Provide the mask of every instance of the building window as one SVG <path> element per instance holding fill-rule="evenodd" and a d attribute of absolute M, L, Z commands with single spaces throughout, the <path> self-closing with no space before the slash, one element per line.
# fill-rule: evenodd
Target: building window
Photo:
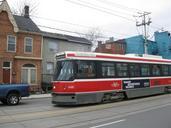
<path fill-rule="evenodd" d="M 111 44 L 107 44 L 105 45 L 106 49 L 111 49 L 112 47 L 112 45 Z"/>
<path fill-rule="evenodd" d="M 52 62 L 47 62 L 47 68 L 46 66 L 47 70 L 47 73 L 52 74 L 53 74 L 54 70 L 54 63 Z"/>
<path fill-rule="evenodd" d="M 29 37 L 25 37 L 25 41 L 24 42 L 25 46 L 24 51 L 26 53 L 32 53 L 33 49 L 33 39 Z"/>
<path fill-rule="evenodd" d="M 51 52 L 58 52 L 58 44 L 55 42 L 49 42 L 48 45 L 50 53 Z"/>
<path fill-rule="evenodd" d="M 11 63 L 9 62 L 3 62 L 3 68 L 10 68 L 11 66 L 10 67 Z"/>
<path fill-rule="evenodd" d="M 36 77 L 36 67 L 34 65 L 30 64 L 26 64 L 22 67 L 21 76 L 21 82 L 24 83 L 32 84 L 36 84 L 36 80 L 37 82 Z"/>
<path fill-rule="evenodd" d="M 16 50 L 16 37 L 11 35 L 8 35 L 7 40 L 7 44 L 8 42 L 7 47 L 7 51 L 11 52 L 15 52 Z"/>

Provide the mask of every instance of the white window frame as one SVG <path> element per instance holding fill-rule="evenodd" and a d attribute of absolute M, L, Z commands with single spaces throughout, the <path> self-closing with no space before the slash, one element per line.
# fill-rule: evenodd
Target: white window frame
<path fill-rule="evenodd" d="M 26 54 L 30 53 L 28 54 L 33 53 L 33 42 L 33 38 L 29 37 L 25 37 L 24 40 L 24 53 L 28 53 Z M 26 39 L 31 39 L 32 41 L 31 43 L 32 47 L 31 52 L 27 52 L 26 49 Z"/>
<path fill-rule="evenodd" d="M 17 46 L 16 41 L 16 36 L 12 35 L 7 35 L 7 51 L 10 52 L 16 52 L 16 44 Z M 8 48 L 9 41 L 9 37 L 14 37 L 15 39 L 15 50 L 14 51 L 10 51 Z"/>
<path fill-rule="evenodd" d="M 50 52 L 57 53 L 59 50 L 59 46 L 58 42 L 53 41 L 49 41 L 48 44 L 48 49 Z M 55 44 L 57 47 L 57 49 L 55 49 L 51 50 L 50 46 L 51 44 Z"/>
<path fill-rule="evenodd" d="M 28 70 L 28 84 L 31 85 L 36 85 L 37 83 L 37 71 L 36 67 L 22 67 L 21 73 L 22 75 L 22 70 L 24 69 Z M 34 69 L 35 70 L 35 74 L 36 78 L 35 79 L 35 83 L 31 83 L 31 70 Z M 21 78 L 21 82 L 22 84 L 22 80 Z"/>
<path fill-rule="evenodd" d="M 53 74 L 54 72 L 54 62 L 46 62 L 46 71 L 48 74 Z M 48 64 L 51 64 L 52 68 L 52 72 L 48 72 L 50 71 L 47 69 L 48 68 Z"/>

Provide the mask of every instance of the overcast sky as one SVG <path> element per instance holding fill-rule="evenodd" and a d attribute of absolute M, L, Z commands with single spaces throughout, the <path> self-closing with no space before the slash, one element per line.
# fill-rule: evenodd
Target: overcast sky
<path fill-rule="evenodd" d="M 142 19 L 137 17 L 132 16 L 138 16 L 137 12 L 145 11 L 147 12 L 151 12 L 151 15 L 149 15 L 152 21 L 149 28 L 148 27 L 149 38 L 152 37 L 154 31 L 156 31 L 162 28 L 167 31 L 171 31 L 171 0 L 30 0 L 33 4 L 37 5 L 36 13 L 31 15 L 33 15 L 32 18 L 38 25 L 41 25 L 54 28 L 59 29 L 67 30 L 81 33 L 85 33 L 92 28 L 98 28 L 105 37 L 113 37 L 116 39 L 134 36 L 142 33 L 142 28 L 137 28 L 136 26 L 135 17 L 140 23 Z M 16 7 L 25 0 L 7 0 L 10 6 L 15 8 Z M 64 33 L 61 31 L 57 31 L 52 29 L 48 31 L 55 31 L 59 33 Z"/>

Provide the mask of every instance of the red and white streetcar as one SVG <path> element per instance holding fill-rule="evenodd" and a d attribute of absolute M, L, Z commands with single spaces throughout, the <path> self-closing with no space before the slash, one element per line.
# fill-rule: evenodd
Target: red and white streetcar
<path fill-rule="evenodd" d="M 65 52 L 56 55 L 57 60 L 56 67 L 53 84 L 52 99 L 52 103 L 60 105 L 73 105 L 93 103 L 99 103 L 105 101 L 111 101 L 120 98 L 130 98 L 151 95 L 163 93 L 167 92 L 171 87 L 171 60 L 163 59 L 159 56 L 145 55 L 119 55 L 98 53 L 86 52 Z"/>

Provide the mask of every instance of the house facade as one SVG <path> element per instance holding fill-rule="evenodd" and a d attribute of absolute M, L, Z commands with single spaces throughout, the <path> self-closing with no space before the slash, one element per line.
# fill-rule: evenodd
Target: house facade
<path fill-rule="evenodd" d="M 41 86 L 41 63 L 42 59 L 41 55 L 42 37 L 42 36 L 39 29 L 34 22 L 30 19 L 29 14 L 29 8 L 27 5 L 25 8 L 25 14 L 24 16 L 20 16 L 14 15 L 12 14 L 9 6 L 6 0 L 5 0 L 1 3 L 0 8 L 0 83 L 28 83 L 30 86 L 30 90 L 32 91 L 36 91 L 40 90 Z"/>
<path fill-rule="evenodd" d="M 55 58 L 55 54 L 60 52 L 67 51 L 77 51 L 90 52 L 91 50 L 92 43 L 88 40 L 84 38 L 72 36 L 60 34 L 54 33 L 43 32 L 43 52 L 42 59 L 43 57 L 42 64 L 42 87 L 46 90 L 51 87 L 50 84 L 53 79 L 53 77 L 55 66 L 56 59 Z"/>

